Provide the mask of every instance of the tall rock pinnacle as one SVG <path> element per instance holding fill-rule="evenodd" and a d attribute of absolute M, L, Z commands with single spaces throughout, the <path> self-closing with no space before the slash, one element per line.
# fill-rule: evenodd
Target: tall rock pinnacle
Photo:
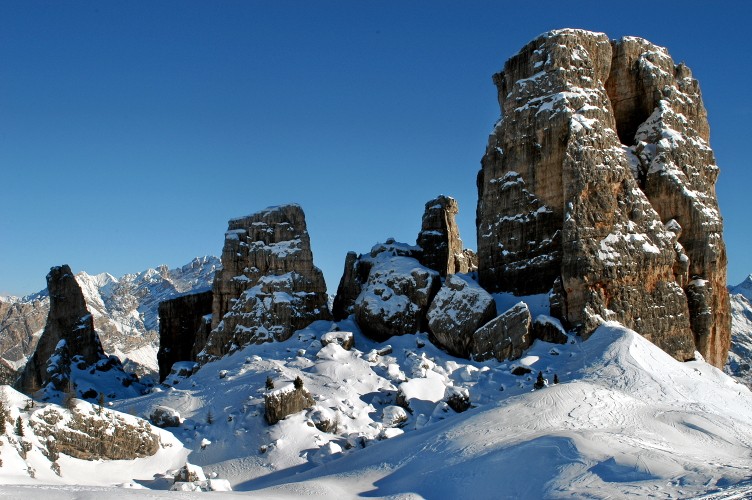
<path fill-rule="evenodd" d="M 691 359 L 697 349 L 710 363 L 722 367 L 728 350 L 730 334 L 728 296 L 725 285 L 726 259 L 721 220 L 713 186 L 719 171 L 708 143 L 708 125 L 697 82 L 683 64 L 675 65 L 666 50 L 634 37 L 611 42 L 604 34 L 568 29 L 549 32 L 530 42 L 494 76 L 502 116 L 490 137 L 478 179 L 479 198 L 477 212 L 479 279 L 486 289 L 524 295 L 551 291 L 551 312 L 586 336 L 605 320 L 618 320 L 639 332 L 678 359 Z"/>
<path fill-rule="evenodd" d="M 27 363 L 16 385 L 22 392 L 31 393 L 51 383 L 54 390 L 63 390 L 70 377 L 72 357 L 76 356 L 76 364 L 83 366 L 90 366 L 107 359 L 103 351 L 99 337 L 95 331 L 92 316 L 88 310 L 83 294 L 69 266 L 64 265 L 52 268 L 46 278 L 50 299 L 50 307 L 45 328 L 34 352 Z"/>
<path fill-rule="evenodd" d="M 222 254 L 223 269 L 216 274 L 213 287 L 212 330 L 199 360 L 205 362 L 228 353 L 234 349 L 247 344 L 287 340 L 295 330 L 303 328 L 315 320 L 332 318 L 327 303 L 326 287 L 322 272 L 314 264 L 304 212 L 299 205 L 291 204 L 269 208 L 249 216 L 230 220 Z"/>

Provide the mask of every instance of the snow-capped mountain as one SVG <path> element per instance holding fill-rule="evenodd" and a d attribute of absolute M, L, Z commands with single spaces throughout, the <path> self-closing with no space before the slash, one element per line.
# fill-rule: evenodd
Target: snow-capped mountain
<path fill-rule="evenodd" d="M 211 256 L 205 256 L 193 260 L 184 266 L 173 269 L 161 266 L 117 278 L 107 273 L 92 275 L 81 271 L 75 276 L 85 298 L 106 353 L 118 356 L 129 370 L 141 375 L 154 375 L 158 370 L 156 354 L 159 347 L 158 320 L 158 306 L 160 302 L 184 293 L 207 289 L 211 286 L 215 271 L 222 267 L 218 258 Z M 49 299 L 46 289 L 23 298 L 5 297 L 0 303 L 0 356 L 15 370 L 23 367 L 28 356 L 32 353 L 43 330 L 49 308 Z"/>

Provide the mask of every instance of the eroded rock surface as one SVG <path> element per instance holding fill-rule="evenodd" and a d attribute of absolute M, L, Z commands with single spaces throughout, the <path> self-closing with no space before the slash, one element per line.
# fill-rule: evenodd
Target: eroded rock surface
<path fill-rule="evenodd" d="M 331 318 L 327 303 L 326 287 L 322 272 L 313 265 L 313 258 L 304 213 L 300 206 L 292 204 L 267 209 L 246 217 L 230 220 L 222 255 L 222 269 L 216 275 L 213 287 L 212 330 L 206 345 L 199 358 L 203 362 L 219 357 L 247 344 L 286 340 L 295 330 L 303 328 L 313 321 Z"/>
<path fill-rule="evenodd" d="M 429 329 L 439 344 L 451 354 L 462 357 L 468 357 L 472 351 L 473 334 L 480 327 L 496 316 L 496 306 L 492 296 L 476 283 L 455 275 L 449 275 L 432 302 L 427 313 Z"/>
<path fill-rule="evenodd" d="M 449 196 L 442 195 L 426 203 L 422 221 L 421 229 L 416 242 L 422 250 L 421 263 L 426 266 L 439 272 L 442 277 L 457 273 L 467 273 L 477 267 L 477 261 L 472 251 L 464 249 L 455 217 L 459 210 L 457 201 Z"/>
<path fill-rule="evenodd" d="M 491 136 L 478 178 L 478 250 L 480 283 L 490 291 L 509 291 L 522 296 L 552 290 L 552 313 L 587 337 L 604 320 L 617 320 L 636 330 L 681 361 L 692 358 L 696 348 L 711 363 L 722 367 L 729 345 L 728 297 L 725 288 L 725 255 L 714 187 L 718 170 L 707 142 L 707 124 L 697 84 L 684 65 L 674 65 L 665 50 L 640 39 L 629 38 L 613 43 L 603 34 L 569 29 L 546 33 L 528 44 L 495 77 L 502 116 Z M 688 301 L 687 286 L 698 279 L 706 280 L 709 293 L 696 293 Z M 695 321 L 711 310 L 714 322 Z"/>

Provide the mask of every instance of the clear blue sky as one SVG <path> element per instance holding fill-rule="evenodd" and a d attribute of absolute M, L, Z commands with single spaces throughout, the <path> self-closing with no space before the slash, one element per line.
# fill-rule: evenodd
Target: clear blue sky
<path fill-rule="evenodd" d="M 573 27 L 602 31 L 612 38 L 636 34 L 668 48 L 676 62 L 685 61 L 700 82 L 711 125 L 711 142 L 722 170 L 717 189 L 725 222 L 730 283 L 737 283 L 752 271 L 752 242 L 748 224 L 752 173 L 748 167 L 751 129 L 749 28 L 752 2 L 561 2 L 323 1 L 319 2 L 203 1 L 0 1 L 0 293 L 25 294 L 41 289 L 50 266 L 67 263 L 77 272 L 124 274 L 163 264 L 175 267 L 203 254 L 220 255 L 227 220 L 284 202 L 299 202 L 306 211 L 316 264 L 324 270 L 330 292 L 336 291 L 347 250 L 365 251 L 388 236 L 414 243 L 425 201 L 444 192 L 460 201 L 459 225 L 467 247 L 475 248 L 476 176 L 487 138 L 499 112 L 491 76 L 528 41 L 550 28 Z"/>

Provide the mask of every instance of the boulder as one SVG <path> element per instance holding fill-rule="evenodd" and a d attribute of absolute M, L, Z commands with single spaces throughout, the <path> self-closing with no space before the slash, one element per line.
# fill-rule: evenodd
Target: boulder
<path fill-rule="evenodd" d="M 490 138 L 478 177 L 479 197 L 477 215 L 479 281 L 486 289 L 526 295 L 551 291 L 551 311 L 564 325 L 587 337 L 601 322 L 614 319 L 637 331 L 679 360 L 693 359 L 695 348 L 714 365 L 722 367 L 729 340 L 728 299 L 725 287 L 726 256 L 721 234 L 722 226 L 713 187 L 719 171 L 707 142 L 709 130 L 697 83 L 683 64 L 675 65 L 666 50 L 632 36 L 612 43 L 603 33 L 566 29 L 545 33 L 525 46 L 494 78 L 502 114 Z M 702 300 L 688 300 L 686 287 L 692 278 L 707 280 L 710 291 Z M 694 321 L 710 309 L 714 320 L 710 325 Z"/>
<path fill-rule="evenodd" d="M 475 331 L 472 336 L 472 347 L 471 354 L 475 360 L 482 361 L 495 358 L 500 361 L 507 359 L 512 360 L 520 358 L 524 350 L 528 348 L 533 342 L 533 337 L 531 333 L 532 320 L 530 312 L 525 302 L 520 302 Z"/>
<path fill-rule="evenodd" d="M 532 326 L 532 335 L 533 339 L 541 340 L 549 343 L 566 344 L 568 340 L 565 330 L 561 323 L 558 319 L 545 315 L 538 315 L 535 319 Z"/>
<path fill-rule="evenodd" d="M 314 400 L 310 393 L 303 387 L 297 389 L 292 383 L 285 386 L 268 392 L 264 393 L 265 412 L 264 416 L 269 425 L 273 425 L 287 416 L 301 411 L 314 405 Z"/>
<path fill-rule="evenodd" d="M 152 411 L 149 416 L 150 423 L 160 428 L 173 427 L 179 427 L 181 423 L 180 413 L 171 408 L 163 406 L 157 406 Z"/>
<path fill-rule="evenodd" d="M 374 246 L 369 255 L 360 258 L 371 269 L 353 306 L 356 321 L 363 333 L 376 340 L 383 341 L 394 335 L 414 334 L 426 328 L 426 313 L 431 301 L 441 285 L 438 272 L 421 265 L 412 255 L 420 251 L 412 247 L 388 239 L 387 243 Z"/>
<path fill-rule="evenodd" d="M 493 318 L 496 314 L 496 306 L 492 296 L 472 280 L 456 275 L 449 275 L 428 309 L 428 326 L 437 343 L 449 353 L 456 356 L 466 357 L 470 355 L 474 332 Z"/>
<path fill-rule="evenodd" d="M 321 338 L 321 343 L 322 347 L 327 345 L 331 343 L 336 343 L 340 345 L 343 349 L 348 351 L 352 349 L 355 343 L 354 336 L 352 332 L 340 331 L 334 331 L 324 334 Z"/>

